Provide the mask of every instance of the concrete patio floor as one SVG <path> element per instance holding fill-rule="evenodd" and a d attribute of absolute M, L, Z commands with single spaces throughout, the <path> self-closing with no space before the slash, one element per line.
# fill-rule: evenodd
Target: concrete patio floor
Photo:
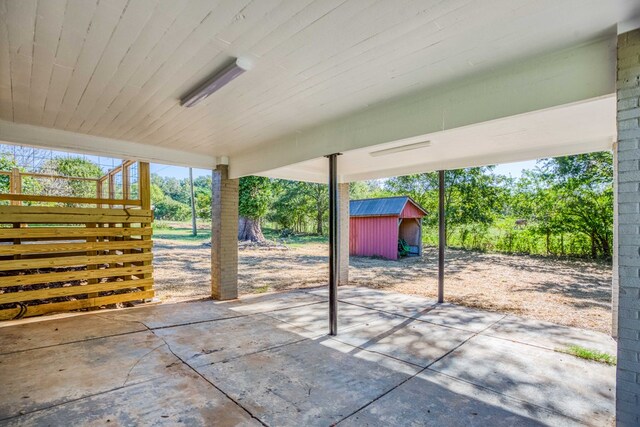
<path fill-rule="evenodd" d="M 502 425 L 610 425 L 614 414 L 615 368 L 553 351 L 574 344 L 615 353 L 615 341 L 602 334 L 447 304 L 438 305 L 423 298 L 347 286 L 339 290 L 339 336 L 327 337 L 328 307 L 325 289 L 258 295 L 231 302 L 198 301 L 28 320 L 0 325 L 0 424 L 5 425 L 303 425 Z"/>

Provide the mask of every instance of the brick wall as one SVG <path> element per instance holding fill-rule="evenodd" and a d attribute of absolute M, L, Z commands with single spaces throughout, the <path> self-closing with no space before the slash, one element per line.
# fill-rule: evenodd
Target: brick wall
<path fill-rule="evenodd" d="M 238 297 L 238 242 L 238 179 L 228 179 L 228 165 L 218 165 L 213 173 L 212 186 L 212 234 L 211 259 L 212 297 L 221 300 L 233 299 Z"/>
<path fill-rule="evenodd" d="M 618 133 L 617 156 L 618 178 L 617 186 L 618 230 L 618 317 L 618 354 L 616 400 L 616 418 L 619 426 L 640 426 L 640 316 L 640 140 L 640 30 L 635 30 L 618 36 L 617 88 L 617 121 Z"/>
<path fill-rule="evenodd" d="M 349 221 L 350 217 L 349 210 L 349 199 L 350 201 L 349 191 L 350 183 L 342 183 L 338 185 L 338 195 L 339 199 L 338 203 L 339 207 L 339 230 L 338 234 L 340 253 L 340 261 L 338 285 L 348 285 L 349 261 Z"/>

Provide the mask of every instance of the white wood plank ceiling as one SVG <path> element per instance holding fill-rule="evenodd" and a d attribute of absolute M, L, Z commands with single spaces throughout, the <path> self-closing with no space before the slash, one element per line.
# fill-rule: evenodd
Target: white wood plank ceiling
<path fill-rule="evenodd" d="M 583 43 L 615 32 L 615 25 L 638 13 L 636 0 L 239 0 L 1 0 L 0 5 L 0 119 L 135 142 L 211 156 L 229 156 L 397 96 L 501 67 L 539 54 Z M 179 106 L 179 98 L 234 57 L 249 57 L 256 66 L 191 110 Z"/>

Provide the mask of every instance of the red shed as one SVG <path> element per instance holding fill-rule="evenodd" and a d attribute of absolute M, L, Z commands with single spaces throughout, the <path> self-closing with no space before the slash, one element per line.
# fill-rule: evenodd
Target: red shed
<path fill-rule="evenodd" d="M 349 229 L 350 255 L 365 256 L 378 256 L 389 259 L 398 259 L 398 241 L 403 238 L 410 247 L 410 254 L 421 255 L 422 249 L 422 218 L 428 213 L 409 196 L 400 196 L 374 199 L 356 200 L 350 201 L 350 220 Z"/>

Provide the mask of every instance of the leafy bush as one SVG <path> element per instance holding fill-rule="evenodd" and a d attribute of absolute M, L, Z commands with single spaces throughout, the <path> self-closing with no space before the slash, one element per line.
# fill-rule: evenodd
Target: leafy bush
<path fill-rule="evenodd" d="M 183 203 L 174 200 L 166 196 L 165 198 L 155 203 L 154 208 L 154 215 L 155 219 L 162 220 L 185 221 L 189 219 L 191 214 L 190 207 Z"/>

